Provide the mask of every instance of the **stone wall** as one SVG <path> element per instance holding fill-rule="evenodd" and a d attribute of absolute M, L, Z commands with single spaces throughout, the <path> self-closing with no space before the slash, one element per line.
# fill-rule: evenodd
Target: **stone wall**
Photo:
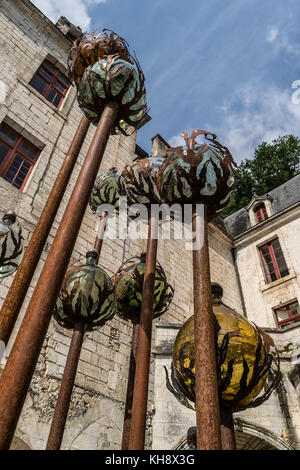
<path fill-rule="evenodd" d="M 66 67 L 67 56 L 71 42 L 27 0 L 0 0 L 0 122 L 6 122 L 42 150 L 23 192 L 19 190 L 0 177 L 0 215 L 10 209 L 15 211 L 23 231 L 25 250 L 82 115 L 77 104 L 75 89 L 71 87 L 59 111 L 28 84 L 45 57 L 53 62 L 63 71 Z M 63 444 L 64 449 L 120 449 L 131 337 L 131 325 L 116 316 L 100 330 L 86 334 L 79 363 Z M 193 314 L 192 293 L 192 257 L 183 240 L 169 240 L 161 236 L 158 248 L 158 259 L 166 271 L 168 280 L 176 289 L 170 310 L 154 323 L 153 334 L 154 349 L 151 362 L 147 432 L 147 447 L 157 448 L 172 448 L 185 433 L 188 426 L 194 423 L 194 413 L 182 407 L 167 390 L 163 365 L 170 366 L 172 344 L 180 326 Z M 49 328 L 16 433 L 19 442 L 33 449 L 44 449 L 70 342 L 71 334 L 52 321 Z M 232 257 L 233 242 L 213 221 L 209 226 L 210 259 L 212 280 L 220 283 L 224 290 L 223 302 L 242 314 L 242 304 Z M 238 261 L 249 317 L 263 327 L 275 327 L 270 310 L 273 306 L 267 291 L 261 291 L 253 281 L 259 270 L 254 247 L 246 241 L 238 249 Z M 91 126 L 49 236 L 7 350 L 8 354 L 61 219 L 95 130 L 95 126 Z M 111 276 L 124 260 L 145 250 L 147 240 L 105 240 L 100 261 L 101 265 Z M 101 166 L 101 172 L 115 166 L 120 170 L 134 158 L 136 135 L 129 137 L 117 135 L 110 138 Z M 82 258 L 94 242 L 97 218 L 88 207 L 72 255 L 73 259 Z M 266 411 L 251 415 L 251 419 L 265 422 L 281 434 L 287 430 L 286 420 L 274 396 L 268 404 Z M 290 253 L 289 264 L 296 276 L 300 268 L 292 256 L 298 245 L 295 233 L 299 227 L 295 218 L 286 229 L 283 224 L 280 230 Z M 299 429 L 294 417 L 298 406 L 297 394 L 285 375 L 285 383 L 294 427 Z M 0 280 L 0 302 L 4 299 L 12 281 L 13 276 Z M 167 144 L 157 135 L 153 142 L 153 153 L 165 152 Z M 281 333 L 275 332 L 282 349 L 287 347 Z M 291 278 L 290 284 L 298 296 L 295 278 Z M 148 232 L 144 226 L 144 238 Z"/>

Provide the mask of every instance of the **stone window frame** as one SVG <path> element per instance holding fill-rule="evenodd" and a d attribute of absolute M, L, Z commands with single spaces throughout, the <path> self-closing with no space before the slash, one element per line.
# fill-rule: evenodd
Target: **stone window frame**
<path fill-rule="evenodd" d="M 71 84 L 67 77 L 67 73 L 63 72 L 49 59 L 45 58 L 30 80 L 29 85 L 35 89 L 39 93 L 49 102 L 59 110 L 61 109 L 67 93 L 71 85 Z M 60 97 L 60 101 L 57 105 L 49 99 L 50 92 L 54 90 L 59 97 Z M 47 83 L 45 87 L 42 91 L 38 90 L 34 82 L 36 79 L 40 79 Z M 47 78 L 45 74 L 49 76 Z M 57 98 L 55 96 L 53 99 Z"/>
<path fill-rule="evenodd" d="M 12 128 L 13 130 L 27 140 L 33 145 L 38 148 L 40 152 L 36 160 L 35 164 L 31 170 L 24 183 L 22 190 L 20 190 L 7 181 L 1 177 L 1 182 L 8 185 L 12 190 L 21 195 L 26 194 L 28 189 L 30 186 L 30 182 L 34 177 L 34 175 L 40 164 L 41 163 L 44 151 L 46 149 L 46 145 L 40 140 L 32 134 L 24 127 L 21 126 L 8 115 L 5 115 L 0 124 L 5 124 Z"/>
<path fill-rule="evenodd" d="M 8 130 L 17 135 L 16 136 L 12 143 L 8 141 L 0 136 L 0 143 L 8 149 L 8 151 L 0 165 L 0 176 L 10 184 L 14 187 L 16 187 L 19 191 L 23 192 L 30 175 L 40 156 L 41 150 L 33 143 L 29 139 L 25 137 L 21 134 L 14 128 L 5 121 L 0 122 L 0 129 L 7 128 L 7 132 Z M 19 166 L 11 182 L 6 178 L 17 157 L 23 161 Z M 24 177 L 20 186 L 18 186 L 15 182 L 25 162 L 30 166 L 28 170 Z M 25 144 L 34 147 L 35 153 L 34 159 L 32 158 L 23 151 L 21 147 Z"/>
<path fill-rule="evenodd" d="M 39 65 L 35 63 L 34 69 L 26 73 L 26 77 L 18 77 L 18 81 L 48 106 L 63 119 L 66 120 L 67 117 L 72 107 L 75 98 L 76 92 L 75 88 L 71 82 L 69 87 L 64 98 L 61 103 L 59 108 L 58 108 L 50 102 L 40 93 L 36 89 L 30 85 L 30 82 L 42 63 L 45 61 L 49 62 L 55 67 L 63 74 L 68 77 L 68 70 L 59 60 L 49 53 L 44 56 L 40 57 Z"/>
<path fill-rule="evenodd" d="M 258 196 L 255 192 L 253 192 L 253 196 L 251 200 L 247 206 L 245 208 L 248 213 L 251 227 L 252 227 L 261 223 L 269 218 L 273 215 L 272 201 L 273 201 L 272 197 L 270 195 L 266 194 L 262 196 Z M 260 221 L 257 219 L 255 211 L 258 206 L 262 205 L 263 204 L 264 204 L 265 210 L 267 217 L 264 219 Z"/>
<path fill-rule="evenodd" d="M 279 305 L 272 307 L 273 314 L 274 316 L 275 322 L 278 328 L 282 328 L 286 326 L 289 326 L 300 321 L 300 306 L 297 297 L 296 297 L 291 300 L 284 302 Z M 277 310 L 287 308 L 288 318 L 284 320 L 280 321 L 279 320 L 277 314 Z M 297 303 L 299 311 L 299 314 L 292 316 L 290 312 L 290 306 Z M 300 327 L 300 322 L 299 325 Z"/>
<path fill-rule="evenodd" d="M 261 267 L 264 275 L 265 285 L 269 285 L 285 278 L 290 275 L 290 269 L 286 260 L 286 257 L 284 253 L 278 236 L 274 235 L 271 239 L 266 240 L 258 245 L 257 244 L 257 249 Z M 267 273 L 265 263 L 261 249 L 266 246 L 270 246 L 276 240 L 278 240 L 279 246 L 281 250 L 285 263 L 285 268 L 288 272 L 286 275 L 282 276 L 280 270 L 278 266 L 278 260 L 275 255 L 273 247 L 269 251 L 274 268 L 275 269 L 276 279 L 272 280 L 270 277 L 270 272 Z"/>

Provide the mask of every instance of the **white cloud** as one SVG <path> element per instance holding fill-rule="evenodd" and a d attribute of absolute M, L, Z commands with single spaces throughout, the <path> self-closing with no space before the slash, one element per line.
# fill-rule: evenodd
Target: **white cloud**
<path fill-rule="evenodd" d="M 274 139 L 287 134 L 293 134 L 300 137 L 300 104 L 294 104 L 292 98 L 294 92 L 296 91 L 292 89 L 283 90 L 275 86 L 268 86 L 261 83 L 249 83 L 239 90 L 230 101 L 226 101 L 223 105 L 219 107 L 223 114 L 223 118 L 221 124 L 217 127 L 209 123 L 204 126 L 205 130 L 210 131 L 217 134 L 217 140 L 228 147 L 237 163 L 246 158 L 253 158 L 255 148 L 263 141 L 271 142 Z M 182 145 L 184 142 L 180 134 L 170 137 L 169 142 L 171 146 L 175 146 Z"/>
<path fill-rule="evenodd" d="M 300 55 L 300 46 L 299 42 L 295 42 L 294 37 L 295 39 L 295 26 L 293 22 L 287 27 L 279 31 L 278 27 L 274 26 L 270 27 L 266 37 L 266 41 L 272 44 L 276 52 L 284 52 L 288 54 L 295 55 Z"/>
<path fill-rule="evenodd" d="M 106 2 L 106 0 L 31 0 L 52 22 L 56 23 L 60 16 L 64 16 L 71 22 L 76 26 L 80 26 L 83 31 L 89 31 L 90 27 L 91 19 L 88 12 L 88 8 L 93 5 Z"/>
<path fill-rule="evenodd" d="M 266 39 L 269 42 L 273 42 L 277 38 L 279 31 L 277 27 L 273 26 L 269 29 Z"/>
<path fill-rule="evenodd" d="M 223 115 L 223 122 L 216 131 L 212 130 L 218 134 L 220 141 L 230 149 L 236 161 L 239 162 L 245 158 L 252 158 L 256 147 L 263 141 L 270 142 L 277 137 L 288 134 L 293 134 L 300 137 L 300 104 L 294 104 L 292 100 L 293 90 L 283 90 L 275 86 L 270 86 L 259 84 L 249 84 L 238 92 L 232 102 L 228 103 Z"/>

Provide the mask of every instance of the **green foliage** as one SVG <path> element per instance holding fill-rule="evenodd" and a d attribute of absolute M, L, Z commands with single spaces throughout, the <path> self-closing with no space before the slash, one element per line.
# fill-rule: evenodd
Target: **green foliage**
<path fill-rule="evenodd" d="M 248 204 L 252 197 L 252 189 L 253 187 L 258 195 L 262 195 L 275 188 L 299 173 L 300 167 L 299 163 L 300 147 L 300 139 L 292 135 L 286 135 L 274 140 L 269 144 L 263 141 L 255 151 L 253 160 L 247 159 L 241 162 L 237 171 L 237 185 L 232 199 L 227 207 L 222 213 L 222 218 L 227 216 Z"/>

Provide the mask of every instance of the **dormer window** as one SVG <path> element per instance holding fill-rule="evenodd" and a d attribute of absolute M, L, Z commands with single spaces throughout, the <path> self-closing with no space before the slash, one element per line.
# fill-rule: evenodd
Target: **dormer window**
<path fill-rule="evenodd" d="M 245 208 L 249 214 L 250 224 L 253 227 L 266 220 L 273 215 L 272 204 L 272 200 L 273 200 L 271 196 L 267 194 L 260 196 L 256 194 L 255 189 L 252 189 L 252 198 L 248 205 Z"/>
<path fill-rule="evenodd" d="M 261 203 L 254 208 L 254 212 L 257 223 L 259 223 L 267 219 L 268 217 L 268 216 L 265 205 L 264 203 Z"/>

